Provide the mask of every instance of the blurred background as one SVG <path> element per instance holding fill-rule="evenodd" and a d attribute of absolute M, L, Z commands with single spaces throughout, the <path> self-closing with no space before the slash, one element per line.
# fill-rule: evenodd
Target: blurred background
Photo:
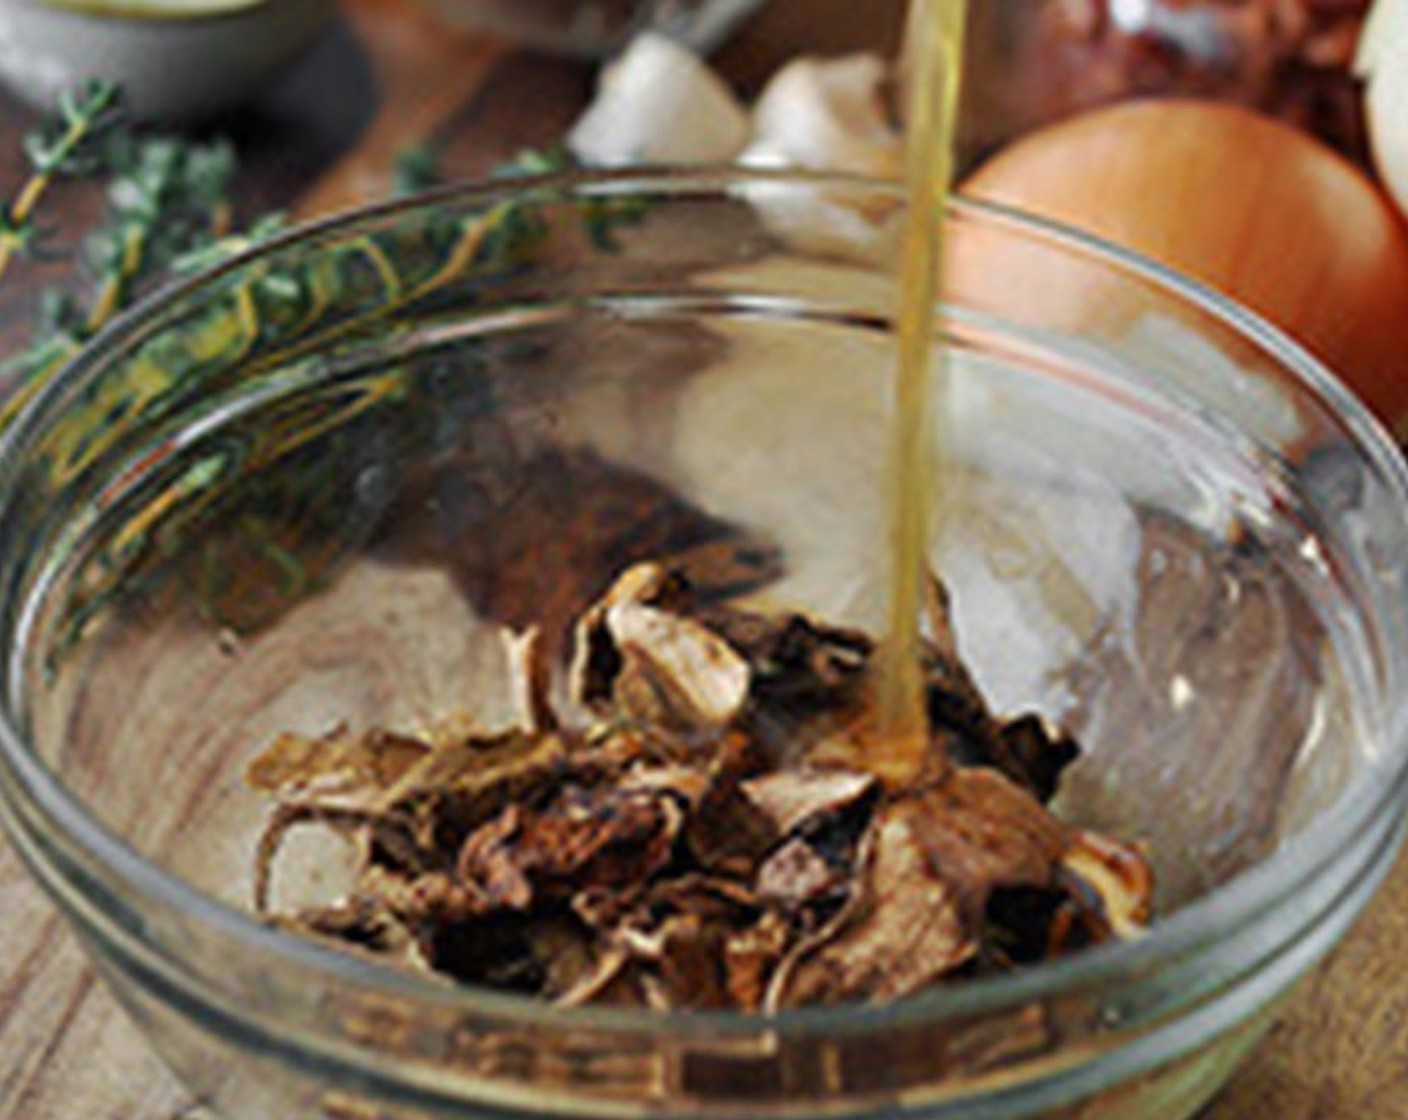
<path fill-rule="evenodd" d="M 624 45 L 641 26 L 662 26 L 708 52 L 741 92 L 755 91 L 786 57 L 801 51 L 892 50 L 902 25 L 902 0 L 867 0 L 867 18 L 858 21 L 846 0 L 664 0 L 579 3 L 570 0 L 78 0 L 0 0 L 0 184 L 16 191 L 32 168 L 22 140 L 53 112 L 58 94 L 96 75 L 120 86 L 124 119 L 194 144 L 227 143 L 234 157 L 228 188 L 231 228 L 241 228 L 274 210 L 305 218 L 412 187 L 485 176 L 523 150 L 558 146 L 590 96 L 599 59 Z M 65 251 L 101 222 L 107 201 L 91 183 L 60 181 L 47 192 L 41 218 L 54 243 L 53 259 L 25 263 L 33 282 L 0 290 L 0 357 L 12 355 L 24 344 L 44 289 L 82 283 Z"/>
<path fill-rule="evenodd" d="M 22 138 L 56 111 L 59 94 L 97 76 L 119 86 L 124 121 L 173 136 L 178 145 L 220 147 L 229 172 L 207 189 L 223 209 L 212 233 L 242 231 L 274 211 L 300 220 L 420 187 L 487 176 L 524 151 L 558 150 L 595 90 L 599 68 L 646 30 L 658 30 L 706 59 L 724 83 L 717 96 L 745 112 L 789 59 L 871 53 L 873 69 L 807 75 L 780 101 L 787 161 L 883 175 L 894 169 L 894 58 L 906 17 L 902 0 L 473 0 L 0 0 L 0 181 L 17 191 L 33 163 Z M 1233 103 L 1289 125 L 1373 175 L 1361 74 L 1374 60 L 1360 46 L 1371 0 L 982 0 L 972 7 L 963 113 L 964 172 L 1015 138 L 1109 102 L 1152 97 L 1193 97 Z M 0 290 L 0 358 L 14 355 L 40 322 L 43 293 L 82 285 L 72 257 L 110 208 L 102 189 L 64 179 L 47 190 L 39 225 L 53 235 L 28 283 Z M 1071 221 L 1160 257 L 1152 240 L 1068 204 L 1088 184 L 1058 173 L 1036 193 L 998 182 L 990 195 Z M 677 100 L 693 97 L 699 81 L 658 55 L 634 67 L 635 101 L 653 83 Z M 1247 290 L 1233 280 L 1229 291 L 1294 331 L 1302 317 L 1294 292 Z M 1408 264 L 1363 266 L 1371 300 L 1408 299 Z M 1354 381 L 1360 353 L 1342 360 L 1335 329 L 1310 322 L 1301 338 Z M 1366 394 L 1391 424 L 1408 405 L 1408 390 Z M 1216 284 L 1219 268 L 1174 252 L 1161 255 L 1168 263 Z M 1218 167 L 1227 139 L 1202 129 L 1190 139 Z M 680 153 L 647 138 L 626 156 L 670 160 Z M 1385 62 L 1379 87 L 1408 88 L 1408 72 Z M 1384 360 L 1376 351 L 1365 364 L 1364 380 L 1384 382 Z M 1343 201 L 1316 195 L 1303 209 L 1344 212 Z M 1385 23 L 1402 22 L 1403 3 L 1384 0 Z M 638 127 L 671 130 L 662 116 Z M 1292 158 L 1286 168 L 1320 174 Z M 605 128 L 622 132 L 614 112 Z M 145 287 L 126 284 L 124 299 Z"/>

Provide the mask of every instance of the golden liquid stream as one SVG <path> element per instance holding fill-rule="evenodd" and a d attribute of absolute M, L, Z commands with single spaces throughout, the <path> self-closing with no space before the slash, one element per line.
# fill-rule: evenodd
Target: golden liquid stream
<path fill-rule="evenodd" d="M 934 402 L 948 399 L 945 348 L 936 344 L 936 307 L 941 288 L 945 205 L 953 180 L 967 0 L 912 0 L 906 43 L 906 185 L 908 201 L 897 279 L 897 366 L 887 485 L 889 522 L 889 619 L 879 662 L 876 703 L 879 731 L 871 745 L 870 769 L 892 786 L 904 784 L 919 776 L 927 756 L 928 723 L 925 705 L 919 629 L 931 533 L 929 510 L 945 508 L 937 489 L 942 481 L 933 467 L 935 440 Z"/>

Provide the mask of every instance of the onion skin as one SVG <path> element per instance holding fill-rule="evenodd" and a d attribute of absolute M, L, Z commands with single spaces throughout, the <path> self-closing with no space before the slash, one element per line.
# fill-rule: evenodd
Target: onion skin
<path fill-rule="evenodd" d="M 1289 127 L 1239 108 L 1206 101 L 1140 101 L 1095 111 L 1028 135 L 979 168 L 962 187 L 966 193 L 1057 220 L 1130 248 L 1228 294 L 1271 320 L 1315 353 L 1400 434 L 1408 429 L 1408 227 L 1386 196 L 1356 167 L 1317 141 Z M 1062 298 L 1099 300 L 1109 293 L 1066 291 Z"/>

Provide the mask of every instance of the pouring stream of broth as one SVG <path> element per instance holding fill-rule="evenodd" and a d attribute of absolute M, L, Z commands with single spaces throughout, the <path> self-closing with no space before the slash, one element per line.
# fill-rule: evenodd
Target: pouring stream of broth
<path fill-rule="evenodd" d="M 935 345 L 935 311 L 941 286 L 945 205 L 952 179 L 967 0 L 912 0 L 906 43 L 906 186 L 908 202 L 897 276 L 897 364 L 894 407 L 887 468 L 889 616 L 877 683 L 876 707 L 880 734 L 873 739 L 870 769 L 892 786 L 914 779 L 924 757 L 928 729 L 919 646 L 919 627 L 930 536 L 929 510 L 945 508 L 936 489 L 943 483 L 934 469 L 935 425 L 933 403 L 947 400 L 946 350 Z"/>

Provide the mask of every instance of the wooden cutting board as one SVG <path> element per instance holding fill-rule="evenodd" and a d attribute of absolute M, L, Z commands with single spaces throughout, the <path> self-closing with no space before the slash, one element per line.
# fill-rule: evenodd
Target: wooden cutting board
<path fill-rule="evenodd" d="M 317 175 L 309 175 L 297 129 L 265 138 L 266 124 L 244 125 L 262 138 L 248 146 L 247 194 L 261 205 L 291 205 L 304 215 L 337 207 L 384 190 L 389 160 L 409 141 L 438 134 L 451 172 L 477 175 L 521 147 L 558 138 L 581 104 L 589 78 L 583 67 L 510 52 L 498 41 L 467 34 L 440 35 L 393 0 L 352 0 L 349 27 L 372 45 L 366 60 L 383 85 L 379 109 L 356 130 L 357 139 Z M 12 850 L 0 840 L 0 907 L 8 933 L 0 960 L 0 1120 L 199 1120 L 202 1111 L 166 1072 L 100 985 L 49 903 L 28 880 Z M 1408 863 L 1404 860 L 1345 945 L 1311 978 L 1267 1042 L 1206 1114 L 1204 1120 L 1408 1120 L 1408 970 L 1401 961 L 1408 942 Z M 753 87 L 788 52 L 804 44 L 828 51 L 875 44 L 893 34 L 897 6 L 886 0 L 887 18 L 861 28 L 853 17 L 854 0 L 777 0 L 723 51 L 720 64 L 740 85 Z M 0 148 L 15 149 L 26 120 L 21 111 L 0 105 Z M 339 96 L 339 73 L 301 75 L 302 85 Z M 0 292 L 0 324 L 24 315 L 24 304 Z"/>

